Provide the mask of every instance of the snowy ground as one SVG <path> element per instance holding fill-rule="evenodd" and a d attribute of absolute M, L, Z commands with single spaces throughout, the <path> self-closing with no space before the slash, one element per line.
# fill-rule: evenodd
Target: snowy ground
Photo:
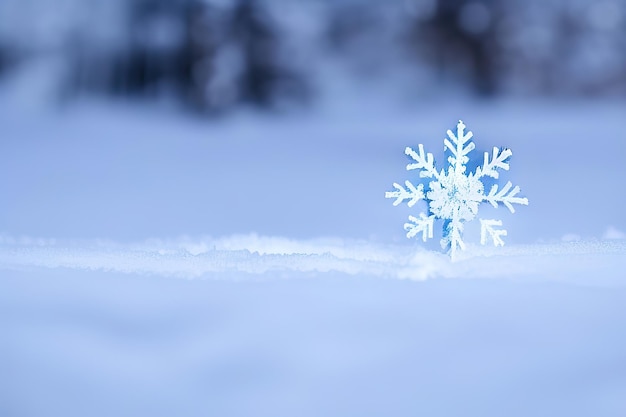
<path fill-rule="evenodd" d="M 333 274 L 261 281 L 180 280 L 105 272 L 47 271 L 11 271 L 2 277 L 2 385 L 0 406 L 5 416 L 117 416 L 121 415 L 256 416 L 373 416 L 456 415 L 479 416 L 620 416 L 625 414 L 626 353 L 626 293 L 623 288 L 604 288 L 540 282 L 526 283 L 503 280 L 433 280 L 420 283 Z"/>
<path fill-rule="evenodd" d="M 497 416 L 622 416 L 626 414 L 626 221 L 623 215 L 626 144 L 622 132 L 625 105 L 615 102 L 458 102 L 394 107 L 366 95 L 353 102 L 335 102 L 320 111 L 266 117 L 246 112 L 215 122 L 193 119 L 168 110 L 93 103 L 56 110 L 25 109 L 7 100 L 0 101 L 0 327 L 0 415 L 7 416 Z M 531 201 L 512 215 L 496 210 L 509 232 L 504 249 L 474 247 L 454 263 L 440 253 L 437 244 L 405 240 L 402 225 L 411 209 L 393 206 L 384 196 L 394 182 L 407 180 L 405 147 L 422 143 L 440 159 L 444 133 L 461 117 L 473 132 L 480 151 L 502 145 L 513 149 L 510 178 Z M 477 243 L 477 231 L 469 227 L 466 240 Z"/>

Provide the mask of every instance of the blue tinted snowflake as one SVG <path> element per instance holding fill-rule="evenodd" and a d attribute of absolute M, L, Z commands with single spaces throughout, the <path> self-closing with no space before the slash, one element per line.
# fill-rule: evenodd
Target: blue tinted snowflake
<path fill-rule="evenodd" d="M 476 148 L 471 139 L 473 135 L 471 131 L 465 132 L 463 121 L 458 122 L 456 134 L 448 130 L 448 138 L 444 139 L 444 148 L 451 154 L 448 158 L 449 165 L 447 171 L 443 169 L 437 172 L 433 155 L 425 152 L 421 143 L 416 151 L 408 146 L 405 152 L 414 162 L 407 165 L 407 170 L 420 170 L 420 178 L 431 178 L 426 192 L 423 184 L 415 185 L 407 180 L 404 186 L 394 182 L 395 191 L 386 192 L 385 198 L 395 198 L 394 207 L 407 200 L 407 206 L 412 207 L 420 200 L 428 202 L 429 214 L 420 213 L 419 217 L 409 216 L 409 222 L 404 225 L 408 238 L 413 238 L 421 233 L 423 241 L 433 237 L 434 220 L 439 219 L 444 220 L 442 247 L 447 248 L 453 258 L 458 248 L 464 251 L 465 245 L 462 239 L 464 223 L 474 220 L 478 213 L 480 204 L 486 202 L 497 208 L 501 203 L 514 213 L 513 204 L 529 205 L 527 198 L 518 197 L 520 189 L 509 181 L 500 189 L 497 183 L 492 185 L 488 193 L 485 192 L 485 176 L 498 180 L 499 176 L 498 169 L 509 170 L 509 160 L 512 154 L 511 150 L 494 148 L 492 154 L 485 152 L 483 163 L 473 172 L 467 172 L 468 154 Z M 489 237 L 495 246 L 505 245 L 502 237 L 507 235 L 507 231 L 500 228 L 503 223 L 499 220 L 481 220 L 481 244 L 485 244 Z"/>

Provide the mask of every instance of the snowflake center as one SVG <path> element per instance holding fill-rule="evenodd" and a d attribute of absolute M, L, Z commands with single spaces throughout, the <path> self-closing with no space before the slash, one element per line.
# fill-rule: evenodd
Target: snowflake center
<path fill-rule="evenodd" d="M 453 172 L 450 172 L 441 178 L 440 181 L 431 183 L 428 195 L 431 212 L 440 218 L 447 219 L 457 218 L 459 220 L 468 221 L 474 219 L 478 212 L 479 205 L 482 200 L 484 186 L 481 181 L 472 175 L 467 176 Z"/>
<path fill-rule="evenodd" d="M 459 188 L 456 182 L 451 185 L 452 186 L 446 187 L 444 184 L 444 189 L 445 189 L 448 195 L 448 199 L 454 204 L 460 204 L 464 201 L 459 190 Z"/>

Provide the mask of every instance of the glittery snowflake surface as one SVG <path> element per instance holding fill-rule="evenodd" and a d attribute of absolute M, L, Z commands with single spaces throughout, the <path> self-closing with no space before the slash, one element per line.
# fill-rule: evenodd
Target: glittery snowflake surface
<path fill-rule="evenodd" d="M 444 149 L 450 153 L 447 169 L 436 170 L 433 153 L 426 153 L 422 144 L 419 145 L 417 151 L 407 146 L 405 152 L 414 162 L 407 165 L 407 170 L 419 170 L 420 178 L 431 178 L 426 191 L 423 183 L 416 185 L 407 180 L 404 186 L 394 182 L 394 191 L 386 192 L 385 198 L 395 198 L 394 206 L 406 201 L 409 207 L 413 207 L 418 201 L 423 200 L 428 203 L 429 214 L 420 213 L 419 217 L 409 216 L 409 222 L 404 225 L 408 239 L 421 234 L 424 241 L 433 237 L 434 220 L 439 219 L 444 221 L 442 247 L 447 248 L 453 258 L 458 249 L 464 250 L 465 246 L 462 237 L 465 222 L 472 221 L 477 217 L 480 205 L 484 202 L 490 203 L 493 207 L 505 206 L 514 214 L 514 204 L 528 205 L 528 199 L 518 196 L 520 189 L 508 181 L 501 189 L 497 183 L 492 185 L 489 192 L 485 192 L 485 177 L 497 180 L 499 176 L 499 169 L 508 170 L 512 150 L 494 148 L 492 154 L 485 152 L 483 162 L 474 172 L 468 172 L 467 165 L 470 160 L 469 155 L 475 148 L 472 131 L 466 131 L 463 122 L 459 121 L 455 133 L 448 129 L 448 138 L 444 139 Z M 496 247 L 504 245 L 502 237 L 507 235 L 507 231 L 501 228 L 503 222 L 493 219 L 479 219 L 481 223 L 481 244 L 485 244 L 490 239 Z"/>

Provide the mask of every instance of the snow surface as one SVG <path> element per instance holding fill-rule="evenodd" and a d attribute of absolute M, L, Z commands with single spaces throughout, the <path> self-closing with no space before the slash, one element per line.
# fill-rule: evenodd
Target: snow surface
<path fill-rule="evenodd" d="M 87 103 L 66 106 L 57 111 L 20 106 L 11 94 L 0 98 L 0 329 L 0 415 L 5 416 L 481 416 L 622 416 L 626 414 L 626 254 L 623 181 L 626 176 L 622 128 L 625 105 L 611 102 L 435 102 L 419 107 L 406 102 L 395 107 L 367 94 L 326 103 L 317 111 L 265 116 L 246 112 L 222 120 L 204 121 L 177 114 L 175 109 Z M 532 204 L 510 217 L 507 210 L 494 211 L 510 231 L 504 249 L 472 245 L 453 262 L 434 245 L 406 239 L 400 225 L 412 209 L 391 206 L 383 195 L 393 181 L 405 174 L 404 147 L 421 143 L 436 154 L 444 133 L 460 118 L 471 125 L 481 152 L 498 145 L 513 148 L 515 171 L 501 176 L 520 185 Z M 478 243 L 480 231 L 468 225 L 464 236 Z"/>
<path fill-rule="evenodd" d="M 2 270 L 0 300 L 3 341 L 0 347 L 0 414 L 8 416 L 114 416 L 125 415 L 248 416 L 417 416 L 555 416 L 622 416 L 626 410 L 626 334 L 626 290 L 622 287 L 581 286 L 544 280 L 430 280 L 419 282 L 382 279 L 366 275 L 281 273 L 261 275 L 262 280 L 231 279 L 231 274 L 220 274 L 221 279 L 185 280 L 113 272 L 23 268 L 19 270 Z"/>
<path fill-rule="evenodd" d="M 284 238 L 249 235 L 215 239 L 181 239 L 170 241 L 153 240 L 137 244 L 123 245 L 110 242 L 88 241 L 63 243 L 27 238 L 17 239 L 6 237 L 0 239 L 0 269 L 39 271 L 52 268 L 118 272 L 190 279 L 255 279 L 275 276 L 298 277 L 311 273 L 335 272 L 350 275 L 419 280 L 434 278 L 455 278 L 459 279 L 484 278 L 555 281 L 596 286 L 626 286 L 624 271 L 626 264 L 626 241 L 579 241 L 550 244 L 518 245 L 499 249 L 471 246 L 451 260 L 443 254 L 417 247 L 398 245 L 379 245 L 368 242 L 337 239 L 296 240 Z"/>

